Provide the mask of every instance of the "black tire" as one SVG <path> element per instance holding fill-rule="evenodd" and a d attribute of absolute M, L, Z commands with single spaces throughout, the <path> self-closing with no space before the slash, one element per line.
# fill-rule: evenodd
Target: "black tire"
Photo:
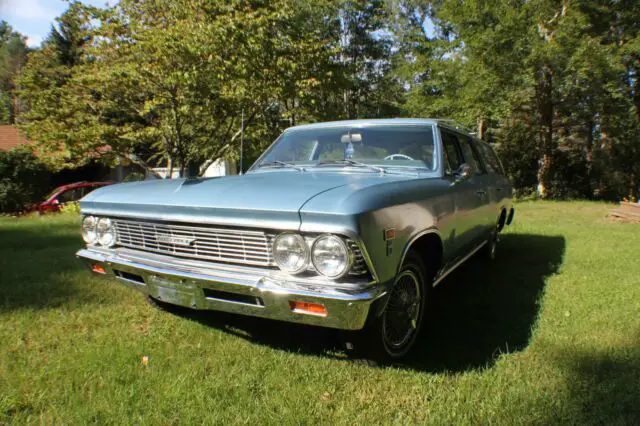
<path fill-rule="evenodd" d="M 432 291 L 431 280 L 432 276 L 416 251 L 410 251 L 407 255 L 402 266 L 388 295 L 380 309 L 372 309 L 364 329 L 353 336 L 353 354 L 356 358 L 376 362 L 385 363 L 400 359 L 410 351 L 419 336 L 424 320 Z"/>

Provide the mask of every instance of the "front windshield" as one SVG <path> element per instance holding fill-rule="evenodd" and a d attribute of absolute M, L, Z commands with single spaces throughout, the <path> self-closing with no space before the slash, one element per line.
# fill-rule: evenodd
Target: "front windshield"
<path fill-rule="evenodd" d="M 360 127 L 349 126 L 325 128 L 292 129 L 283 133 L 264 155 L 258 160 L 253 168 L 288 165 L 304 167 L 320 167 L 328 165 L 353 165 L 358 163 L 386 168 L 391 167 L 415 168 L 433 170 L 435 166 L 433 127 L 429 125 L 414 126 L 408 125 L 376 125 Z"/>

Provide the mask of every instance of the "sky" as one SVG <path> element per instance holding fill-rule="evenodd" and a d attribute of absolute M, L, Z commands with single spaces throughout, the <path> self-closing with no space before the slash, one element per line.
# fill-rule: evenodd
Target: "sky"
<path fill-rule="evenodd" d="M 37 47 L 50 32 L 51 26 L 55 22 L 55 18 L 61 15 L 68 7 L 69 2 L 64 0 L 0 0 L 0 20 L 6 20 L 14 29 L 27 37 L 27 44 L 31 47 Z M 115 4 L 119 0 L 81 0 L 83 3 L 95 6 L 102 7 L 108 4 Z M 426 20 L 425 27 L 429 36 L 433 37 L 435 33 L 432 21 Z"/>
<path fill-rule="evenodd" d="M 5 20 L 17 31 L 27 36 L 27 44 L 31 47 L 39 46 L 42 40 L 47 36 L 56 17 L 60 16 L 68 7 L 68 1 L 58 0 L 0 0 L 0 20 Z M 100 7 L 104 7 L 107 3 L 114 4 L 115 0 L 82 0 L 83 3 Z"/>

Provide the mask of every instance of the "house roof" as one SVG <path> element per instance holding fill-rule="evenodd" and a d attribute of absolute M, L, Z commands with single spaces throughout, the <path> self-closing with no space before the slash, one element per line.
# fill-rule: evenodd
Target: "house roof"
<path fill-rule="evenodd" d="M 17 128 L 11 125 L 0 125 L 0 150 L 4 151 L 8 151 L 19 146 L 20 145 L 28 143 L 28 140 L 21 134 Z"/>

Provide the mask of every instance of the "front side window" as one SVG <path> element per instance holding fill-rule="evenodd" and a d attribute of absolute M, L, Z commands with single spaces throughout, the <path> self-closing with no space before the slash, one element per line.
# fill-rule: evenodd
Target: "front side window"
<path fill-rule="evenodd" d="M 251 169 L 286 163 L 298 166 L 312 167 L 348 161 L 383 167 L 398 167 L 435 170 L 433 127 L 429 125 L 414 126 L 406 125 L 373 125 L 371 126 L 348 126 L 321 128 L 293 129 L 285 132 L 257 162 Z"/>
<path fill-rule="evenodd" d="M 483 173 L 485 172 L 484 168 L 480 160 L 477 152 L 473 148 L 472 143 L 470 137 L 460 137 L 460 145 L 464 159 L 464 162 L 468 164 L 474 174 Z"/>
<path fill-rule="evenodd" d="M 443 147 L 446 173 L 450 174 L 454 172 L 459 169 L 463 161 L 462 161 L 458 145 L 459 145 L 457 136 L 454 134 L 443 129 L 441 132 Z"/>

